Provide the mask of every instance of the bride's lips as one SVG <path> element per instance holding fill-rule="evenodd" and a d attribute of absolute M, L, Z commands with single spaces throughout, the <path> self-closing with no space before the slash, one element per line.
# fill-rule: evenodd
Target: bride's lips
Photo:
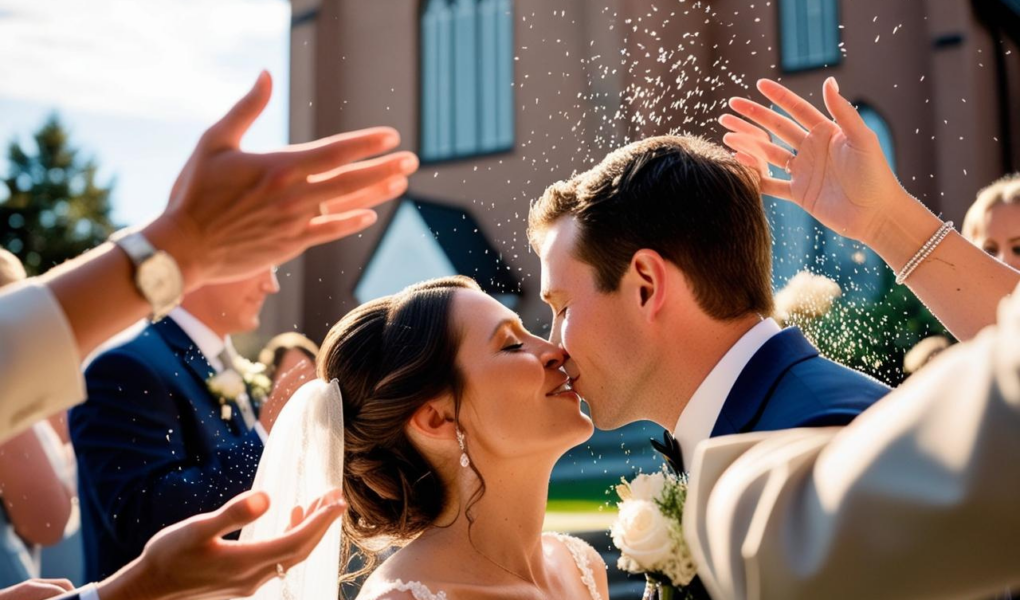
<path fill-rule="evenodd" d="M 547 397 L 567 395 L 570 395 L 574 397 L 579 397 L 579 395 L 573 388 L 573 384 L 577 379 L 568 377 L 555 388 L 546 394 Z"/>

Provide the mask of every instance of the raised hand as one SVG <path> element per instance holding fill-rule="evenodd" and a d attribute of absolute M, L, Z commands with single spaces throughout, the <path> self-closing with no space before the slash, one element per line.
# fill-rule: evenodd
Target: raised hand
<path fill-rule="evenodd" d="M 756 102 L 735 97 L 729 104 L 742 117 L 723 115 L 719 122 L 731 132 L 724 136 L 724 142 L 737 152 L 737 159 L 761 173 L 761 192 L 795 202 L 833 231 L 862 242 L 878 253 L 894 271 L 900 271 L 942 225 L 942 221 L 903 189 L 887 163 L 876 135 L 869 129 L 850 103 L 840 95 L 835 79 L 829 78 L 823 86 L 823 100 L 833 121 L 801 97 L 774 81 L 760 80 L 757 87 L 768 100 L 789 114 L 789 118 Z M 905 282 L 959 340 L 974 336 L 983 327 L 994 323 L 998 302 L 1018 285 L 1020 274 L 990 257 L 955 233 L 951 233 Z M 788 181 L 769 176 L 769 163 L 784 169 L 791 175 Z M 796 154 L 772 141 L 771 134 L 788 144 Z"/>
<path fill-rule="evenodd" d="M 730 131 L 724 137 L 724 142 L 737 152 L 737 159 L 762 173 L 762 192 L 796 203 L 825 225 L 844 236 L 868 243 L 874 238 L 880 228 L 886 207 L 901 200 L 906 193 L 889 167 L 878 139 L 849 102 L 840 95 L 835 79 L 829 78 L 823 86 L 824 103 L 834 122 L 804 99 L 780 84 L 770 80 L 760 80 L 757 87 L 765 97 L 792 117 L 787 117 L 754 101 L 741 98 L 731 98 L 730 107 L 748 120 L 727 114 L 720 117 L 720 123 Z M 770 177 L 768 162 L 790 173 L 790 180 Z M 774 142 L 770 133 L 787 144 L 795 153 Z"/>
<path fill-rule="evenodd" d="M 303 561 L 315 547 L 332 524 L 346 509 L 338 489 L 311 503 L 307 509 L 297 507 L 293 510 L 290 529 L 275 539 L 256 542 L 241 542 L 222 540 L 223 535 L 240 529 L 266 512 L 270 500 L 263 492 L 250 492 L 236 497 L 216 512 L 197 516 L 167 528 L 150 540 L 141 556 L 98 586 L 102 600 L 124 600 L 138 598 L 153 600 L 173 600 L 180 599 L 215 600 L 249 596 L 271 578 Z"/>
<path fill-rule="evenodd" d="M 260 154 L 241 151 L 240 140 L 268 103 L 271 93 L 271 79 L 263 72 L 250 92 L 204 134 L 173 187 L 166 213 L 145 231 L 158 247 L 164 247 L 178 260 L 189 286 L 244 277 L 270 264 L 280 264 L 300 254 L 309 246 L 325 243 L 361 231 L 377 219 L 372 207 L 402 194 L 407 186 L 407 177 L 417 169 L 418 161 L 412 152 L 399 152 L 364 161 L 399 145 L 399 134 L 391 128 L 381 127 L 341 134 L 306 144 L 293 145 L 276 152 Z"/>

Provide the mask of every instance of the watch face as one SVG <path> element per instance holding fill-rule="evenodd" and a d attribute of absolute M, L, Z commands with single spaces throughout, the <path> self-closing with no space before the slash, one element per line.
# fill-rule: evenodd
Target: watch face
<path fill-rule="evenodd" d="M 174 260 L 164 252 L 157 252 L 142 264 L 137 271 L 137 285 L 144 295 L 154 308 L 175 305 L 183 293 L 183 283 L 180 272 Z"/>

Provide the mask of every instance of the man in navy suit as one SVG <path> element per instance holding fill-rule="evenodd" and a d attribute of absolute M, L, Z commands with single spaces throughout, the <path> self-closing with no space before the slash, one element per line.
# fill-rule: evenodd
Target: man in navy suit
<path fill-rule="evenodd" d="M 245 383 L 245 363 L 237 358 L 229 334 L 254 330 L 259 325 L 259 313 L 266 296 L 280 290 L 273 270 L 268 269 L 252 277 L 235 282 L 205 286 L 187 295 L 180 307 L 158 323 L 148 325 L 132 340 L 98 354 L 85 371 L 88 400 L 70 412 L 69 426 L 79 465 L 79 486 L 87 579 L 98 582 L 140 555 L 147 541 L 160 529 L 200 513 L 212 511 L 252 485 L 269 423 L 259 422 L 258 390 Z M 235 383 L 222 385 L 213 393 L 210 379 Z M 264 406 L 263 415 L 278 412 Z"/>
<path fill-rule="evenodd" d="M 638 420 L 650 420 L 673 432 L 688 459 L 698 443 L 710 437 L 741 432 L 846 424 L 890 390 L 873 379 L 823 358 L 797 328 L 782 330 L 772 318 L 771 239 L 756 175 L 719 146 L 694 137 L 664 136 L 639 141 L 615 151 L 589 171 L 551 186 L 529 211 L 529 238 L 542 262 L 542 297 L 554 311 L 551 339 L 563 345 L 570 357 L 566 366 L 575 390 L 588 401 L 594 423 L 601 429 L 614 429 Z"/>

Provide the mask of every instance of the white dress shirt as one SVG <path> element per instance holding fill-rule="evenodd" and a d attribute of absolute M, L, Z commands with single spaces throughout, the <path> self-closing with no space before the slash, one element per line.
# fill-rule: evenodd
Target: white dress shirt
<path fill-rule="evenodd" d="M 221 373 L 229 366 L 224 364 L 220 357 L 224 351 L 231 355 L 237 354 L 228 335 L 224 338 L 219 336 L 200 320 L 182 307 L 177 307 L 169 313 L 168 317 L 174 321 L 196 345 L 216 372 Z M 268 434 L 260 422 L 256 419 L 247 394 L 243 394 L 235 400 L 246 422 L 256 430 L 263 443 L 268 439 Z"/>
<path fill-rule="evenodd" d="M 59 303 L 47 287 L 32 280 L 10 286 L 0 293 L 0 443 L 23 431 L 38 421 L 83 401 L 86 396 L 84 379 L 81 372 L 79 351 L 74 333 Z"/>
<path fill-rule="evenodd" d="M 709 438 L 725 402 L 738 377 L 756 352 L 770 339 L 782 330 L 772 318 L 766 318 L 746 332 L 727 352 L 702 382 L 680 415 L 673 434 L 680 444 L 685 462 L 689 462 L 693 458 L 695 449 L 699 443 Z"/>

